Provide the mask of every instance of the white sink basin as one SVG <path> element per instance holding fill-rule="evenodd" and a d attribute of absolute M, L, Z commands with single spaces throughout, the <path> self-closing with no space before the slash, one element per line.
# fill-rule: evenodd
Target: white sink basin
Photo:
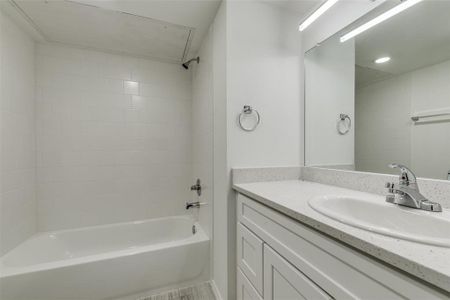
<path fill-rule="evenodd" d="M 409 208 L 399 206 L 385 202 L 383 197 L 377 196 L 362 198 L 355 198 L 344 196 L 337 196 L 334 195 L 315 198 L 309 201 L 309 205 L 318 212 L 326 216 L 348 225 L 384 235 L 425 244 L 446 247 L 450 247 L 450 215 L 449 211 L 444 209 L 443 212 L 430 212 Z"/>

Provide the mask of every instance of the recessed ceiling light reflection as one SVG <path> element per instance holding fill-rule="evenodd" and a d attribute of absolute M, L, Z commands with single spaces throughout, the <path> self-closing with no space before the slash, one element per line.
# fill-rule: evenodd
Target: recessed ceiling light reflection
<path fill-rule="evenodd" d="M 380 58 L 379 58 L 374 61 L 376 64 L 380 64 L 385 63 L 391 60 L 391 58 L 389 57 L 382 57 Z"/>

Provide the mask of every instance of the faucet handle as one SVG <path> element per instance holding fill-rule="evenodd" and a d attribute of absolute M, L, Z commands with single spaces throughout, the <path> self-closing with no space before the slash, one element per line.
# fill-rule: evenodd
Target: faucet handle
<path fill-rule="evenodd" d="M 385 186 L 388 190 L 389 195 L 386 195 L 386 202 L 390 203 L 394 203 L 395 205 L 396 196 L 395 198 L 394 187 L 395 186 L 393 182 L 387 182 L 386 181 Z"/>
<path fill-rule="evenodd" d="M 190 187 L 191 192 L 192 191 L 196 191 L 198 196 L 201 196 L 202 190 L 201 182 L 200 179 L 197 179 L 195 184 Z"/>
<path fill-rule="evenodd" d="M 388 190 L 388 192 L 392 194 L 394 193 L 394 189 L 395 185 L 393 182 L 386 182 L 385 186 Z"/>
<path fill-rule="evenodd" d="M 390 194 L 386 196 L 386 202 L 390 203 L 394 203 L 395 205 L 395 195 L 391 194 Z"/>

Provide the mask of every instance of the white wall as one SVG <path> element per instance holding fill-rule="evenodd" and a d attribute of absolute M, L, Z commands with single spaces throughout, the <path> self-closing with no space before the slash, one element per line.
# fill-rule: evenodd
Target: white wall
<path fill-rule="evenodd" d="M 301 153 L 300 128 L 302 112 L 300 82 L 300 35 L 297 29 L 298 19 L 286 11 L 280 10 L 264 3 L 248 1 L 230 1 L 228 6 L 227 25 L 227 47 L 228 51 L 227 64 L 228 131 L 229 163 L 231 167 L 245 167 L 299 165 Z M 261 118 L 261 124 L 254 132 L 248 133 L 239 128 L 237 121 L 238 115 L 246 104 L 250 105 L 259 111 Z"/>
<path fill-rule="evenodd" d="M 212 41 L 212 62 L 210 69 L 211 73 L 201 71 L 203 58 L 208 52 L 201 54 L 199 73 L 194 75 L 194 95 L 197 87 L 196 80 L 200 80 L 204 92 L 196 94 L 208 96 L 211 86 L 214 117 L 213 122 L 214 165 L 213 242 L 213 276 L 214 284 L 222 299 L 235 299 L 235 273 L 236 269 L 235 252 L 235 196 L 230 187 L 231 180 L 230 171 L 232 167 L 248 166 L 287 165 L 298 165 L 301 160 L 301 123 L 302 109 L 301 100 L 300 37 L 297 30 L 297 18 L 275 7 L 256 1 L 223 1 L 208 35 L 201 48 L 206 51 Z M 261 125 L 255 132 L 249 133 L 243 131 L 238 127 L 236 119 L 244 104 L 250 104 L 260 112 L 262 119 Z M 203 109 L 210 110 L 206 97 L 197 103 L 204 105 Z M 208 123 L 207 119 L 193 122 Z"/>
<path fill-rule="evenodd" d="M 357 154 L 356 167 L 360 170 L 388 173 L 389 172 L 398 172 L 390 170 L 385 166 L 392 162 L 404 163 L 412 168 L 418 176 L 442 179 L 447 179 L 447 174 L 450 169 L 450 134 L 448 121 L 414 124 L 410 118 L 414 113 L 422 111 L 446 108 L 450 107 L 449 97 L 450 91 L 450 61 L 441 63 L 404 74 L 358 89 L 356 98 L 357 120 L 356 150 Z"/>
<path fill-rule="evenodd" d="M 214 128 L 214 194 L 213 217 L 213 282 L 215 287 L 223 300 L 227 299 L 228 291 L 228 279 L 229 275 L 228 270 L 229 263 L 228 254 L 228 235 L 230 234 L 228 230 L 228 223 L 229 209 L 227 196 L 229 187 L 229 181 L 227 169 L 227 105 L 226 88 L 227 84 L 226 80 L 227 48 L 227 1 L 222 1 L 213 24 L 213 76 Z"/>
<path fill-rule="evenodd" d="M 35 135 L 34 131 L 35 119 L 34 106 L 35 76 L 34 43 L 31 38 L 23 32 L 6 16 L 0 10 L 0 51 L 1 59 L 0 63 L 1 99 L 0 115 L 1 137 L 1 158 L 0 165 L 1 175 L 0 214 L 1 224 L 0 255 L 11 249 L 30 236 L 35 233 L 37 224 L 36 217 L 35 184 Z"/>
<path fill-rule="evenodd" d="M 221 85 L 215 87 L 215 122 L 215 153 L 225 158 L 226 166 L 215 160 L 215 179 L 220 179 L 220 183 L 214 186 L 220 191 L 215 192 L 214 207 L 214 245 L 214 278 L 223 299 L 235 299 L 236 263 L 235 255 L 236 229 L 236 216 L 235 195 L 230 186 L 230 170 L 234 167 L 241 167 L 299 165 L 301 160 L 301 124 L 302 110 L 301 101 L 300 36 L 297 30 L 298 19 L 288 12 L 267 4 L 255 1 L 226 1 L 226 41 L 216 43 L 226 47 L 226 92 Z M 237 120 L 238 115 L 246 104 L 253 106 L 261 115 L 261 124 L 253 133 L 245 132 L 238 127 Z M 224 67 L 217 69 L 215 80 L 224 76 Z M 216 121 L 226 121 L 226 129 Z M 223 217 L 227 211 L 227 218 Z"/>
<path fill-rule="evenodd" d="M 208 204 L 198 209 L 192 210 L 194 214 L 198 215 L 199 221 L 202 227 L 211 237 L 212 227 L 213 179 L 213 93 L 213 29 L 212 25 L 204 39 L 198 54 L 200 58 L 200 64 L 193 63 L 189 66 L 192 71 L 192 161 L 193 165 L 192 184 L 194 184 L 197 178 L 201 178 L 202 192 L 200 197 L 194 192 L 192 192 L 192 201 L 198 201 Z"/>
<path fill-rule="evenodd" d="M 183 203 L 191 197 L 189 189 L 192 174 L 191 161 L 191 85 L 190 74 L 178 65 L 169 64 L 71 48 L 39 45 L 37 52 L 37 164 L 39 216 L 39 230 L 50 230 L 182 214 L 186 213 Z"/>
<path fill-rule="evenodd" d="M 306 100 L 305 111 L 305 164 L 309 166 L 339 165 L 354 166 L 354 126 L 352 126 L 347 134 L 343 135 L 339 134 L 337 126 L 340 114 L 347 114 L 354 123 L 355 86 L 354 82 L 355 74 L 355 48 L 353 39 L 342 44 L 337 37 L 333 37 L 305 54 L 305 96 Z M 342 130 L 346 128 L 344 124 L 338 124 Z"/>

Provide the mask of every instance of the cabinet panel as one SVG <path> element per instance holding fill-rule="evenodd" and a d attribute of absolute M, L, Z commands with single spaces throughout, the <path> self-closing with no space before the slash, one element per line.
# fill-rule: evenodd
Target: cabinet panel
<path fill-rule="evenodd" d="M 327 299 L 331 299 L 331 297 L 308 278 L 273 250 L 265 244 L 264 249 L 264 300 L 283 300 L 310 299 L 314 300 Z"/>
<path fill-rule="evenodd" d="M 418 280 L 402 273 L 340 243 L 284 215 L 245 196 L 238 194 L 238 220 L 249 228 L 261 239 L 314 282 L 336 299 L 371 299 L 375 300 L 384 299 L 449 299 L 447 295 L 422 283 Z"/>
<path fill-rule="evenodd" d="M 256 290 L 249 281 L 239 268 L 238 267 L 237 274 L 237 300 L 262 300 L 262 299 Z"/>
<path fill-rule="evenodd" d="M 239 223 L 237 227 L 237 259 L 238 265 L 246 276 L 254 286 L 262 296 L 263 290 L 263 241 L 250 231 L 246 227 Z"/>

